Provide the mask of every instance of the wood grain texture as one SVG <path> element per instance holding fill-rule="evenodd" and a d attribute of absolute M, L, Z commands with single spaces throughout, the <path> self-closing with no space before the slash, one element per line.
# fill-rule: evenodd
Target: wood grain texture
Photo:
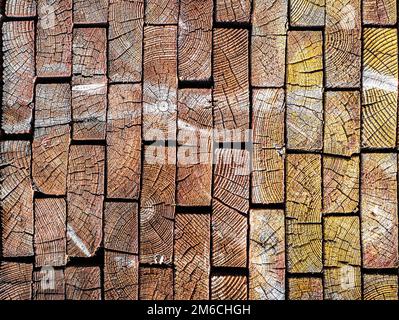
<path fill-rule="evenodd" d="M 251 85 L 258 87 L 280 87 L 284 86 L 285 78 L 285 66 L 286 44 L 287 39 L 286 36 L 252 36 L 251 41 L 251 66 L 252 70 L 251 75 Z"/>
<path fill-rule="evenodd" d="M 288 270 L 293 273 L 320 272 L 322 269 L 322 234 L 321 220 L 322 204 L 321 181 L 321 156 L 312 154 L 292 154 L 287 157 L 286 207 L 287 229 L 287 236 Z"/>
<path fill-rule="evenodd" d="M 31 264 L 12 262 L 0 262 L 0 300 L 30 300 L 32 295 L 32 277 L 33 267 Z"/>
<path fill-rule="evenodd" d="M 374 153 L 372 154 L 362 154 L 361 191 L 362 196 L 361 201 L 361 226 L 362 238 L 363 266 L 366 268 L 396 268 L 398 265 L 398 226 L 397 203 L 397 154 L 388 154 Z"/>
<path fill-rule="evenodd" d="M 79 140 L 91 140 L 104 139 L 106 131 L 107 80 L 107 40 L 106 29 L 100 28 L 74 28 L 73 43 L 74 48 L 73 55 L 73 73 L 72 92 L 73 128 L 73 138 Z"/>
<path fill-rule="evenodd" d="M 305 277 L 301 278 L 288 278 L 288 284 L 289 300 L 323 300 L 323 286 L 321 278 L 309 277 Z"/>
<path fill-rule="evenodd" d="M 31 128 L 32 112 L 34 104 L 35 61 L 34 50 L 34 25 L 33 21 L 12 21 L 3 23 L 2 30 L 3 75 L 2 98 L 2 128 L 6 133 L 13 134 L 21 134 L 31 132 Z"/>
<path fill-rule="evenodd" d="M 180 0 L 179 24 L 178 47 L 178 72 L 180 80 L 195 81 L 210 81 L 212 73 L 211 66 L 212 54 L 212 37 L 213 15 L 213 0 Z"/>
<path fill-rule="evenodd" d="M 177 173 L 177 203 L 182 206 L 209 206 L 211 202 L 212 174 L 212 127 L 213 123 L 212 110 L 212 95 L 210 89 L 181 89 L 179 92 L 178 117 L 178 140 L 179 144 L 177 158 L 178 156 Z"/>
<path fill-rule="evenodd" d="M 144 0 L 110 0 L 109 5 L 109 31 L 108 35 L 109 47 L 109 77 L 111 82 L 136 82 L 141 80 L 142 74 L 142 59 L 144 12 Z"/>
<path fill-rule="evenodd" d="M 329 91 L 325 93 L 324 143 L 324 153 L 346 156 L 350 156 L 360 152 L 360 127 L 361 109 L 360 102 L 361 98 L 359 92 L 355 91 Z"/>
<path fill-rule="evenodd" d="M 244 150 L 226 149 L 217 149 L 215 155 L 214 184 L 212 207 L 212 266 L 237 267 L 245 267 L 247 260 L 247 217 L 249 206 L 249 152 Z"/>
<path fill-rule="evenodd" d="M 35 230 L 34 237 L 35 259 L 35 266 L 38 267 L 48 266 L 52 267 L 65 265 L 67 261 L 66 250 L 66 200 L 59 198 L 48 198 L 40 199 L 35 199 Z"/>
<path fill-rule="evenodd" d="M 364 274 L 363 278 L 364 286 L 364 300 L 398 300 L 398 279 L 396 275 L 372 274 Z"/>
<path fill-rule="evenodd" d="M 349 214 L 358 212 L 359 208 L 359 182 L 360 168 L 359 157 L 343 158 L 324 156 L 323 159 L 323 213 L 345 213 Z"/>
<path fill-rule="evenodd" d="M 106 138 L 107 142 L 107 196 L 111 198 L 133 199 L 137 200 L 140 192 L 141 148 L 141 84 L 129 85 L 119 84 L 117 85 L 111 85 L 109 89 L 109 100 L 107 116 L 107 134 Z"/>
<path fill-rule="evenodd" d="M 108 8 L 109 0 L 74 0 L 74 23 L 77 24 L 81 23 L 83 24 L 87 24 L 106 23 L 108 20 Z"/>
<path fill-rule="evenodd" d="M 101 300 L 100 267 L 71 267 L 73 266 L 65 268 L 65 282 L 66 300 Z"/>
<path fill-rule="evenodd" d="M 292 26 L 302 26 L 307 27 L 324 26 L 325 20 L 325 10 L 326 0 L 291 0 L 290 5 L 290 21 Z"/>
<path fill-rule="evenodd" d="M 146 13 L 145 15 L 147 24 L 175 24 L 178 22 L 179 4 L 179 0 L 146 0 Z"/>
<path fill-rule="evenodd" d="M 38 77 L 70 77 L 72 69 L 72 30 L 73 26 L 72 17 L 72 0 L 62 0 L 58 1 L 38 0 L 37 4 L 38 18 L 36 40 L 36 68 Z"/>
<path fill-rule="evenodd" d="M 75 28 L 73 34 L 73 73 L 75 76 L 88 77 L 92 77 L 107 74 L 107 59 L 106 54 L 107 40 L 106 29 L 102 28 Z M 82 1 L 82 3 L 86 3 L 88 1 Z"/>
<path fill-rule="evenodd" d="M 173 271 L 171 268 L 147 267 L 140 267 L 139 275 L 140 287 L 140 300 L 173 300 Z"/>
<path fill-rule="evenodd" d="M 291 220 L 286 220 L 287 230 L 287 268 L 290 273 L 312 273 L 321 272 L 323 267 L 322 258 L 322 226 L 318 223 L 302 223 Z"/>
<path fill-rule="evenodd" d="M 358 217 L 326 217 L 323 221 L 324 226 L 323 230 L 324 242 L 324 287 L 325 299 L 330 300 L 360 300 L 362 296 L 361 289 L 361 269 L 360 227 Z"/>
<path fill-rule="evenodd" d="M 104 296 L 105 300 L 138 300 L 138 287 L 139 265 L 137 256 L 127 254 L 108 251 L 105 251 L 104 274 Z"/>
<path fill-rule="evenodd" d="M 288 27 L 288 1 L 284 0 L 252 0 L 252 35 L 260 36 L 273 35 L 285 35 Z"/>
<path fill-rule="evenodd" d="M 331 88 L 360 87 L 361 66 L 361 0 L 334 0 L 332 1 L 326 1 L 326 15 L 325 38 L 325 63 L 326 87 Z"/>
<path fill-rule="evenodd" d="M 30 143 L 26 141 L 0 141 L 0 161 L 1 165 L 0 169 L 1 179 L 0 197 L 1 203 L 0 207 L 2 232 L 2 257 L 9 257 L 34 256 L 33 245 L 34 220 L 33 207 L 33 190 L 30 176 L 31 156 L 31 150 Z"/>
<path fill-rule="evenodd" d="M 372 24 L 393 25 L 397 22 L 397 1 L 393 0 L 362 0 L 363 8 L 363 24 Z"/>
<path fill-rule="evenodd" d="M 394 147 L 396 143 L 397 128 L 398 76 L 398 46 L 396 30 L 392 29 L 378 28 L 364 28 L 364 35 L 363 66 L 363 94 L 362 117 L 363 122 L 362 135 L 362 146 L 370 148 L 385 148 Z"/>
<path fill-rule="evenodd" d="M 245 132 L 249 127 L 249 78 L 248 65 L 249 61 L 248 44 L 248 31 L 243 29 L 232 29 L 214 28 L 213 51 L 214 57 L 213 61 L 214 83 L 213 97 L 214 103 L 214 128 L 220 131 L 220 134 L 215 135 L 215 140 L 220 142 L 227 141 L 246 141 L 248 137 L 246 137 Z"/>
<path fill-rule="evenodd" d="M 144 60 L 143 105 L 143 134 L 144 140 L 152 141 L 158 140 L 160 141 L 176 139 L 177 98 L 177 30 L 176 26 L 146 26 L 144 29 Z"/>
<path fill-rule="evenodd" d="M 6 16 L 11 17 L 15 17 L 19 18 L 26 17 L 34 17 L 36 14 L 36 1 L 38 0 L 4 0 L 5 10 L 5 12 Z"/>
<path fill-rule="evenodd" d="M 59 269 L 43 268 L 38 271 L 33 271 L 33 288 L 32 299 L 35 300 L 45 301 L 60 300 L 65 300 L 65 282 L 64 269 Z"/>
<path fill-rule="evenodd" d="M 36 87 L 36 97 L 34 138 L 32 145 L 32 172 L 33 182 L 37 190 L 45 194 L 52 195 L 65 195 L 67 178 L 68 156 L 70 141 L 71 103 L 71 89 L 69 84 L 38 84 Z"/>
<path fill-rule="evenodd" d="M 252 203 L 259 204 L 276 204 L 284 202 L 284 156 L 280 154 L 280 149 L 275 150 L 273 149 L 264 149 L 259 145 L 255 145 L 253 149 L 253 157 L 252 187 Z"/>
<path fill-rule="evenodd" d="M 115 251 L 133 254 L 138 254 L 138 206 L 136 203 L 118 202 L 106 202 L 104 212 L 104 248 Z"/>
<path fill-rule="evenodd" d="M 261 204 L 282 203 L 284 199 L 284 159 L 283 155 L 284 145 L 284 135 L 285 129 L 284 122 L 285 106 L 283 89 L 256 89 L 252 91 L 253 102 L 252 125 L 253 130 L 252 135 L 253 146 L 252 155 L 252 203 Z"/>
<path fill-rule="evenodd" d="M 253 89 L 252 93 L 253 103 L 252 101 L 253 109 L 252 121 L 253 131 L 253 143 L 261 145 L 264 148 L 272 149 L 273 148 L 281 148 L 284 144 L 284 113 L 285 109 L 284 94 L 284 89 Z"/>
<path fill-rule="evenodd" d="M 176 268 L 175 275 L 175 291 L 174 300 L 209 300 L 209 294 L 210 260 L 209 254 L 210 250 L 210 216 L 203 214 L 187 214 L 183 213 L 176 216 L 175 236 L 175 264 Z"/>
<path fill-rule="evenodd" d="M 103 76 L 97 76 L 93 77 L 77 77 L 72 80 L 72 115 L 73 125 L 72 127 L 73 139 L 78 140 L 101 140 L 106 138 L 106 121 L 107 99 L 107 79 Z"/>
<path fill-rule="evenodd" d="M 140 204 L 140 262 L 152 264 L 167 265 L 171 264 L 173 260 L 173 247 L 175 208 L 175 201 L 176 151 L 175 147 L 168 147 L 146 146 L 144 152 L 144 158 L 142 190 Z"/>
<path fill-rule="evenodd" d="M 102 240 L 102 221 L 103 209 L 104 187 L 104 147 L 100 146 L 80 145 L 75 145 L 70 147 L 69 161 L 67 203 L 68 207 L 67 218 L 67 255 L 74 257 L 90 257 L 94 256 L 100 245 Z"/>
<path fill-rule="evenodd" d="M 216 0 L 216 22 L 249 22 L 251 13 L 251 4 L 252 0 Z"/>
<path fill-rule="evenodd" d="M 287 83 L 287 87 L 286 91 L 287 97 L 287 148 L 313 151 L 322 149 L 322 118 L 323 112 L 322 89 L 323 84 L 322 33 L 317 31 L 290 31 L 288 32 Z"/>
<path fill-rule="evenodd" d="M 216 275 L 211 277 L 211 300 L 247 300 L 247 277 L 238 275 Z"/>
<path fill-rule="evenodd" d="M 280 87 L 284 86 L 285 78 L 286 37 L 288 24 L 288 13 L 287 15 L 288 3 L 286 0 L 253 0 L 252 19 L 251 50 L 251 85 L 259 87 Z"/>
<path fill-rule="evenodd" d="M 250 213 L 250 232 L 249 255 L 249 300 L 285 300 L 285 235 L 284 210 L 253 209 Z"/>
<path fill-rule="evenodd" d="M 286 217 L 301 223 L 320 223 L 321 221 L 322 198 L 321 185 L 321 159 L 320 155 L 312 154 L 291 154 L 287 156 L 287 179 L 286 186 L 287 198 Z"/>

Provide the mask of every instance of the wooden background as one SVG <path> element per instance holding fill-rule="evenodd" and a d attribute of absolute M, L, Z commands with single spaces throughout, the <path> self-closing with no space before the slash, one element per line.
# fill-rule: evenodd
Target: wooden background
<path fill-rule="evenodd" d="M 49 0 L 1 0 L 2 65 L 0 166 L 1 182 L 1 238 L 0 299 L 398 299 L 398 118 L 398 43 L 397 2 L 393 0 Z M 189 164 L 180 160 L 188 152 L 208 159 Z M 164 163 L 151 161 L 155 151 L 164 157 Z M 231 137 L 214 134 L 230 130 L 238 133 Z M 197 147 L 200 132 L 207 148 Z M 237 142 L 234 146 L 220 143 L 225 140 Z M 247 130 L 252 129 L 249 144 Z"/>

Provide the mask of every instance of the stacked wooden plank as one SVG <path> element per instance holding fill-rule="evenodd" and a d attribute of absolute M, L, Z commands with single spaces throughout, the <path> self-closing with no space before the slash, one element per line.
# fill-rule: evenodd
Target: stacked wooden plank
<path fill-rule="evenodd" d="M 5 0 L 0 2 L 1 50 L 0 181 L 0 300 L 323 300 L 398 299 L 398 67 L 397 0 Z"/>

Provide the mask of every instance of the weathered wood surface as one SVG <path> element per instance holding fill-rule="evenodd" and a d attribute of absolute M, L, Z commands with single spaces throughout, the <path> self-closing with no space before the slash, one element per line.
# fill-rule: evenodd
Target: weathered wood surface
<path fill-rule="evenodd" d="M 373 274 L 366 274 L 363 276 L 364 290 L 364 300 L 398 300 L 398 277 L 395 275 Z"/>
<path fill-rule="evenodd" d="M 397 1 L 381 0 L 0 0 L 0 74 L 1 82 L 0 141 L 0 300 L 122 300 L 249 299 L 262 300 L 305 299 L 347 300 L 398 299 L 399 248 L 398 243 L 398 68 Z"/>
<path fill-rule="evenodd" d="M 89 257 L 93 256 L 99 248 L 102 240 L 102 223 L 103 209 L 104 187 L 104 148 L 101 146 L 79 145 L 75 145 L 70 147 L 69 160 L 67 202 L 68 207 L 67 218 L 67 255 L 74 257 Z"/>
<path fill-rule="evenodd" d="M 65 282 L 66 300 L 100 300 L 101 298 L 100 267 L 74 267 L 70 266 L 65 269 Z"/>
<path fill-rule="evenodd" d="M 348 214 L 355 213 L 359 210 L 359 186 L 360 164 L 359 157 L 344 158 L 325 156 L 323 158 L 323 213 L 346 213 Z"/>
<path fill-rule="evenodd" d="M 209 255 L 210 247 L 210 216 L 206 214 L 187 214 L 183 213 L 176 216 L 175 236 L 175 264 L 176 268 L 175 273 L 175 291 L 174 300 L 209 300 L 209 294 L 210 259 Z"/>
<path fill-rule="evenodd" d="M 287 148 L 313 151 L 322 149 L 322 131 L 323 109 L 322 90 L 323 92 L 323 70 L 322 33 L 317 31 L 288 31 L 287 84 L 286 94 L 287 104 Z"/>
<path fill-rule="evenodd" d="M 247 262 L 247 234 L 248 230 L 247 221 L 247 216 L 249 208 L 249 152 L 244 150 L 226 149 L 217 149 L 215 154 L 214 185 L 212 207 L 212 265 L 226 267 L 245 267 Z"/>
<path fill-rule="evenodd" d="M 67 0 L 55 1 L 39 0 L 37 2 L 38 18 L 36 40 L 36 68 L 38 77 L 67 77 L 71 75 L 72 65 L 72 29 L 73 25 L 72 18 L 72 10 L 73 0 Z"/>
<path fill-rule="evenodd" d="M 12 262 L 0 262 L 0 300 L 30 300 L 32 295 L 32 277 L 33 267 L 31 264 Z"/>
<path fill-rule="evenodd" d="M 142 59 L 144 12 L 144 0 L 110 0 L 109 5 L 109 32 L 108 36 L 109 46 L 109 77 L 112 82 L 127 82 L 140 81 L 142 76 Z"/>
<path fill-rule="evenodd" d="M 252 154 L 252 179 L 251 183 L 252 193 L 252 203 L 261 204 L 266 204 L 283 203 L 284 199 L 284 131 L 284 119 L 285 113 L 284 90 L 280 89 L 257 89 L 252 91 L 253 103 L 252 126 L 253 131 L 252 136 L 253 147 Z"/>
<path fill-rule="evenodd" d="M 106 23 L 108 20 L 108 8 L 109 0 L 74 0 L 74 23 L 77 24 L 81 23 L 83 24 L 87 24 Z"/>
<path fill-rule="evenodd" d="M 250 21 L 251 9 L 251 4 L 252 0 L 215 0 L 216 6 L 216 22 L 233 22 L 242 23 Z"/>
<path fill-rule="evenodd" d="M 286 43 L 286 36 L 277 36 L 271 35 L 269 36 L 253 36 L 251 43 L 251 65 L 252 69 L 251 78 L 251 84 L 256 87 L 280 87 L 284 86 L 285 76 L 285 65 Z"/>
<path fill-rule="evenodd" d="M 70 141 L 71 103 L 71 89 L 69 84 L 38 84 L 36 87 L 36 95 L 34 139 L 32 145 L 32 175 L 35 188 L 42 193 L 50 195 L 66 195 L 66 189 L 68 161 L 68 156 Z"/>
<path fill-rule="evenodd" d="M 366 24 L 394 25 L 397 20 L 397 1 L 393 0 L 362 0 L 363 8 L 363 23 Z"/>
<path fill-rule="evenodd" d="M 140 192 L 141 150 L 141 85 L 137 84 L 134 85 L 120 84 L 110 86 L 108 96 L 109 100 L 107 116 L 107 134 L 106 138 L 107 142 L 107 196 L 111 198 L 133 199 L 137 200 Z"/>
<path fill-rule="evenodd" d="M 361 190 L 361 223 L 363 262 L 364 268 L 396 268 L 398 265 L 398 225 L 397 202 L 397 154 L 390 154 L 372 153 L 362 155 Z"/>
<path fill-rule="evenodd" d="M 11 17 L 21 18 L 32 17 L 36 16 L 37 11 L 36 8 L 36 4 L 37 0 L 3 0 L 5 7 L 5 12 L 6 16 Z"/>
<path fill-rule="evenodd" d="M 287 196 L 286 203 L 287 233 L 287 251 L 288 257 L 287 266 L 289 271 L 293 273 L 320 272 L 323 266 L 322 257 L 322 234 L 321 217 L 322 203 L 321 180 L 321 158 L 319 155 L 303 154 L 294 154 L 287 157 L 287 177 L 286 188 Z"/>
<path fill-rule="evenodd" d="M 107 75 L 107 67 L 106 46 L 107 42 L 106 29 L 102 28 L 75 28 L 73 35 L 73 73 L 75 76 L 88 77 L 92 77 L 100 75 Z"/>
<path fill-rule="evenodd" d="M 262 36 L 271 35 L 282 35 L 286 34 L 287 29 L 288 17 L 288 1 L 284 0 L 252 0 L 252 35 Z"/>
<path fill-rule="evenodd" d="M 285 300 L 285 235 L 284 210 L 271 210 L 255 209 L 250 211 L 250 233 L 249 256 L 249 300 Z"/>
<path fill-rule="evenodd" d="M 212 127 L 213 123 L 212 110 L 212 95 L 210 89 L 183 89 L 179 91 L 178 118 L 178 141 L 179 145 L 178 149 L 177 180 L 177 204 L 183 206 L 209 206 L 211 202 L 212 176 Z"/>
<path fill-rule="evenodd" d="M 5 133 L 14 134 L 28 133 L 31 132 L 31 127 L 32 113 L 34 101 L 35 63 L 34 46 L 34 25 L 33 21 L 12 21 L 3 23 L 2 30 L 3 77 L 2 96 L 2 113 L 1 126 Z"/>
<path fill-rule="evenodd" d="M 115 251 L 133 254 L 138 254 L 138 206 L 136 203 L 116 202 L 106 202 L 104 210 L 104 248 Z"/>
<path fill-rule="evenodd" d="M 325 269 L 324 274 L 324 287 L 325 299 L 330 300 L 361 300 L 361 269 L 360 227 L 358 217 L 328 217 L 324 219 L 324 265 Z"/>
<path fill-rule="evenodd" d="M 173 249 L 174 227 L 175 209 L 176 147 L 169 147 L 147 146 L 144 151 L 143 177 L 141 198 L 140 203 L 140 262 L 158 265 L 171 264 L 173 260 Z"/>
<path fill-rule="evenodd" d="M 153 141 L 176 140 L 177 96 L 177 30 L 176 26 L 146 26 L 144 29 L 144 55 L 143 70 L 144 74 L 143 85 L 143 134 L 144 140 Z"/>
<path fill-rule="evenodd" d="M 287 32 L 288 18 L 287 12 L 288 2 L 284 0 L 271 1 L 269 0 L 253 0 L 252 19 L 251 50 L 251 85 L 257 87 L 283 87 L 285 80 L 286 37 Z"/>
<path fill-rule="evenodd" d="M 305 277 L 301 278 L 288 278 L 288 284 L 289 300 L 323 300 L 323 286 L 321 278 L 311 277 Z"/>
<path fill-rule="evenodd" d="M 72 114 L 73 126 L 72 124 L 73 139 L 78 140 L 101 140 L 105 138 L 106 134 L 106 121 L 107 99 L 107 79 L 103 76 L 97 76 L 88 78 L 82 77 L 76 77 L 72 82 Z"/>
<path fill-rule="evenodd" d="M 307 154 L 292 154 L 287 156 L 287 177 L 286 190 L 287 194 L 286 213 L 287 218 L 299 223 L 320 223 L 321 221 L 322 198 L 321 185 L 321 158 L 319 155 Z"/>
<path fill-rule="evenodd" d="M 216 275 L 211 277 L 211 300 L 247 300 L 247 277 L 238 275 Z"/>
<path fill-rule="evenodd" d="M 363 96 L 362 115 L 363 122 L 362 135 L 362 146 L 370 148 L 387 148 L 396 146 L 397 130 L 398 78 L 398 48 L 397 33 L 395 29 L 375 28 L 364 28 L 364 35 L 363 66 L 363 88 L 362 92 Z"/>
<path fill-rule="evenodd" d="M 360 152 L 360 129 L 361 107 L 360 102 L 361 98 L 358 91 L 330 91 L 325 93 L 325 107 L 324 130 L 324 153 L 346 156 L 350 156 Z"/>
<path fill-rule="evenodd" d="M 325 8 L 327 2 L 332 0 L 290 0 L 290 21 L 292 26 L 300 26 L 309 27 L 324 26 L 325 20 Z"/>
<path fill-rule="evenodd" d="M 133 255 L 108 251 L 106 251 L 104 261 L 104 296 L 105 300 L 138 300 L 138 288 L 139 268 L 138 257 Z"/>
<path fill-rule="evenodd" d="M 179 4 L 179 0 L 146 0 L 146 13 L 145 15 L 147 24 L 152 24 L 156 25 L 161 24 L 175 24 L 178 22 Z"/>
<path fill-rule="evenodd" d="M 215 132 L 215 140 L 220 142 L 227 141 L 232 141 L 239 142 L 247 140 L 246 131 L 249 127 L 249 78 L 248 65 L 249 61 L 248 44 L 248 31 L 244 29 L 238 29 L 214 28 L 213 49 L 213 64 L 214 88 L 213 92 L 214 108 L 214 128 L 222 132 Z"/>
<path fill-rule="evenodd" d="M 212 36 L 213 14 L 213 0 L 180 0 L 178 47 L 178 57 L 179 61 L 178 68 L 179 79 L 190 81 L 210 81 L 212 74 L 211 66 L 212 56 Z"/>
<path fill-rule="evenodd" d="M 65 300 L 65 279 L 64 270 L 60 269 L 55 269 L 43 267 L 38 271 L 33 271 L 33 287 L 32 300 Z"/>
<path fill-rule="evenodd" d="M 73 138 L 79 140 L 90 140 L 104 139 L 106 131 L 107 86 L 107 80 L 106 76 L 107 72 L 107 42 L 106 29 L 100 28 L 75 28 L 73 36 L 73 68 L 72 97 L 73 131 Z"/>
<path fill-rule="evenodd" d="M 326 87 L 330 88 L 348 88 L 359 87 L 360 83 L 361 65 L 361 0 L 331 0 L 325 1 L 326 5 L 325 48 Z"/>
<path fill-rule="evenodd" d="M 67 257 L 66 252 L 66 200 L 59 198 L 50 198 L 42 199 L 35 199 L 35 230 L 34 237 L 35 259 L 35 266 L 37 267 L 50 266 L 48 267 L 65 266 Z"/>
<path fill-rule="evenodd" d="M 140 267 L 139 273 L 140 293 L 140 300 L 173 300 L 173 271 L 171 268 L 149 267 Z"/>
<path fill-rule="evenodd" d="M 33 245 L 34 222 L 33 205 L 33 192 L 32 183 L 30 175 L 31 165 L 31 147 L 29 142 L 23 141 L 0 141 L 0 161 L 1 165 L 0 169 L 1 179 L 0 197 L 1 203 L 0 210 L 1 214 L 2 248 L 2 257 L 9 257 L 34 256 Z"/>

